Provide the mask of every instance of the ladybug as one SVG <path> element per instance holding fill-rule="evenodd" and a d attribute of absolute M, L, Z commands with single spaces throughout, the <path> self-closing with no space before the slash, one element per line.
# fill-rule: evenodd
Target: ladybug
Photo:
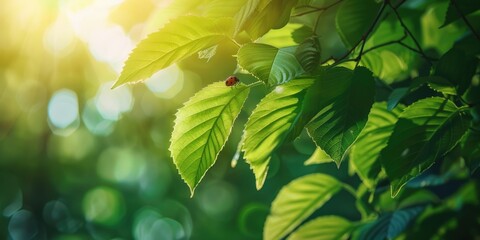
<path fill-rule="evenodd" d="M 240 81 L 237 77 L 233 76 L 229 76 L 225 81 L 226 86 L 233 86 L 235 85 Z"/>

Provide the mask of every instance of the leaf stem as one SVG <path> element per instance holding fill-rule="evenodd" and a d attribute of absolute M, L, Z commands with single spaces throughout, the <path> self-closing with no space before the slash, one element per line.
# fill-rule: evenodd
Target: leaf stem
<path fill-rule="evenodd" d="M 348 184 L 344 183 L 343 182 L 342 186 L 344 189 L 345 190 L 351 194 L 356 200 L 357 198 L 357 194 L 354 188 Z"/>
<path fill-rule="evenodd" d="M 262 81 L 258 81 L 254 82 L 250 84 L 246 85 L 246 87 L 250 88 L 264 84 Z"/>
<path fill-rule="evenodd" d="M 239 49 L 243 46 L 242 45 L 238 43 L 235 39 L 229 37 L 229 38 Z"/>
<path fill-rule="evenodd" d="M 457 12 L 461 17 L 467 26 L 472 32 L 479 41 L 480 41 L 480 34 L 476 32 L 473 26 L 466 17 L 465 14 L 462 13 L 458 5 L 456 0 L 451 0 L 451 1 Z"/>

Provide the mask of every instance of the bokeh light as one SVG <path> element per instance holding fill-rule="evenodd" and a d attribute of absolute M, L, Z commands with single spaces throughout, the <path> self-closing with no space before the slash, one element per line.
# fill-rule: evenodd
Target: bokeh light
<path fill-rule="evenodd" d="M 99 89 L 95 99 L 95 104 L 98 111 L 104 119 L 110 120 L 114 121 L 119 120 L 123 113 L 130 111 L 133 105 L 133 97 L 130 90 L 126 87 L 118 88 L 112 90 L 113 82 L 107 82 L 109 83 L 102 84 Z"/>
<path fill-rule="evenodd" d="M 105 225 L 114 225 L 118 223 L 123 217 L 125 213 L 125 205 L 123 197 L 117 190 L 111 188 L 105 187 L 97 187 L 88 191 L 83 199 L 83 209 L 85 216 L 86 220 L 95 223 Z"/>
<path fill-rule="evenodd" d="M 34 239 L 38 237 L 39 231 L 38 224 L 35 219 L 35 217 L 30 211 L 24 210 L 20 210 L 15 213 L 10 219 L 8 227 L 9 235 L 12 240 Z"/>
<path fill-rule="evenodd" d="M 98 110 L 95 105 L 95 104 L 94 100 L 90 100 L 85 104 L 84 109 L 82 115 L 82 119 L 85 125 L 90 132 L 96 135 L 104 136 L 110 134 L 114 129 L 114 121 L 103 118 L 103 117 Z"/>
<path fill-rule="evenodd" d="M 23 202 L 23 194 L 21 190 L 17 180 L 12 176 L 8 174 L 0 174 L 0 189 L 3 191 L 0 195 L 0 210 L 3 216 L 8 217 L 12 216 L 16 212 L 22 208 Z"/>
<path fill-rule="evenodd" d="M 174 97 L 181 91 L 183 87 L 184 77 L 183 72 L 179 68 L 175 64 L 171 66 L 156 73 L 150 78 L 144 82 L 149 89 L 151 91 L 161 98 L 169 99 Z"/>
<path fill-rule="evenodd" d="M 48 107 L 48 118 L 50 125 L 52 131 L 56 134 L 66 136 L 72 133 L 77 129 L 80 124 L 79 116 L 78 103 L 78 99 L 76 93 L 71 90 L 67 89 L 61 89 L 54 93 L 49 102 Z"/>
<path fill-rule="evenodd" d="M 98 160 L 97 172 L 101 177 L 105 179 L 113 182 L 124 183 L 133 183 L 137 182 L 144 173 L 146 169 L 144 156 L 133 150 L 128 148 L 108 148 L 101 154 Z"/>
<path fill-rule="evenodd" d="M 134 223 L 134 229 L 133 234 L 135 239 L 150 240 L 162 239 L 169 240 L 175 240 L 186 239 L 186 233 L 182 225 L 178 222 L 172 219 L 163 216 L 156 210 L 152 208 L 147 207 L 141 209 L 135 214 Z"/>

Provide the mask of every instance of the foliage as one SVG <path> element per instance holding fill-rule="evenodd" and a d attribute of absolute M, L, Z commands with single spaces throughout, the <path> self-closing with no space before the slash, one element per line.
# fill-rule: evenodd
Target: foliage
<path fill-rule="evenodd" d="M 480 165 L 480 103 L 479 70 L 480 36 L 479 5 L 477 1 L 448 0 L 246 0 L 238 1 L 218 0 L 182 1 L 175 2 L 152 14 L 157 30 L 140 41 L 125 62 L 123 69 L 113 87 L 115 91 L 122 91 L 123 85 L 149 79 L 159 71 L 167 71 L 177 66 L 189 73 L 196 72 L 210 80 L 178 109 L 169 143 L 163 135 L 158 144 L 167 145 L 176 168 L 190 189 L 192 197 L 213 200 L 229 194 L 228 187 L 217 187 L 225 192 L 209 190 L 212 180 L 201 194 L 194 195 L 194 190 L 203 186 L 202 179 L 209 179 L 208 171 L 223 162 L 224 158 L 244 159 L 253 172 L 254 177 L 238 180 L 254 184 L 261 195 L 266 187 L 270 194 L 280 188 L 268 212 L 262 215 L 264 239 L 383 239 L 476 238 L 480 237 L 478 217 L 480 186 L 477 169 Z M 106 187 L 96 187 L 86 195 L 85 201 L 92 202 L 105 198 L 118 200 L 112 202 L 118 215 L 132 214 L 124 209 L 121 194 Z M 115 214 L 102 218 L 95 218 L 95 209 L 86 204 L 86 220 L 112 228 L 122 223 Z M 117 148 L 104 153 L 106 159 L 132 155 L 141 160 L 134 151 Z M 136 136 L 128 140 L 145 149 L 149 143 L 131 131 L 116 136 Z M 231 87 L 216 79 L 235 74 L 242 81 Z M 219 67 L 202 69 L 206 59 Z M 173 121 L 161 122 L 154 118 L 152 125 L 167 125 Z M 165 211 L 143 209 L 138 215 L 145 211 L 168 215 Z M 234 157 L 228 139 L 238 146 Z M 187 78 L 186 84 L 196 89 L 196 82 Z M 54 202 L 44 209 L 59 208 L 59 202 Z M 155 100 L 142 98 L 142 104 L 147 105 Z M 108 234 L 96 233 L 97 238 L 109 238 Z M 1 70 L 1 75 L 10 76 L 12 71 Z M 14 198 L 16 193 L 12 190 L 5 199 Z M 160 222 L 174 228 L 175 222 Z M 236 62 L 225 61 L 231 54 Z M 135 124 L 133 113 L 128 125 Z M 2 146 L 6 156 L 11 150 Z M 250 211 L 263 212 L 259 206 Z M 73 143 L 74 148 L 87 141 Z M 241 216 L 247 223 L 249 215 Z M 141 238 L 141 230 L 134 237 Z M 257 232 L 249 237 L 259 237 Z M 291 171 L 290 175 L 278 174 Z"/>

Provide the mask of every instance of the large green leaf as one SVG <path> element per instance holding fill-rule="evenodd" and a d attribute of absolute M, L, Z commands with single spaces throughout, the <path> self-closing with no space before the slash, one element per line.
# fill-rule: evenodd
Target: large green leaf
<path fill-rule="evenodd" d="M 306 223 L 300 227 L 288 237 L 288 240 L 337 240 L 348 239 L 349 233 L 355 226 L 348 220 L 338 216 L 322 216 L 317 218 Z"/>
<path fill-rule="evenodd" d="M 184 59 L 202 50 L 215 45 L 227 38 L 232 26 L 232 20 L 229 18 L 209 18 L 194 16 L 184 16 L 172 21 L 159 31 L 150 35 L 145 39 L 141 41 L 133 51 L 126 62 L 121 74 L 119 78 L 113 86 L 116 87 L 129 82 L 134 82 L 146 79 L 152 75 L 157 71 L 167 67 L 174 63 Z"/>
<path fill-rule="evenodd" d="M 233 34 L 237 35 L 243 28 L 245 23 L 255 11 L 255 10 L 259 4 L 262 0 L 247 0 L 247 1 L 236 15 L 235 18 L 236 19 L 235 26 L 235 33 Z"/>
<path fill-rule="evenodd" d="M 475 57 L 467 54 L 461 50 L 453 48 L 443 55 L 436 65 L 434 75 L 438 76 L 443 78 L 451 84 L 449 85 L 455 87 L 457 95 L 462 95 L 470 85 L 472 77 L 474 76 L 478 63 L 478 59 Z"/>
<path fill-rule="evenodd" d="M 290 14 L 292 9 L 296 4 L 297 0 L 261 0 L 258 6 L 255 10 L 250 16 L 247 20 L 244 25 L 244 29 L 250 36 L 254 41 L 266 33 L 271 29 L 277 29 L 281 28 L 287 24 L 290 18 Z"/>
<path fill-rule="evenodd" d="M 362 38 L 368 30 L 372 24 L 379 10 L 381 5 L 377 1 L 371 0 L 345 0 L 341 5 L 336 15 L 336 24 L 337 30 L 342 40 L 347 47 L 350 48 L 356 45 Z"/>
<path fill-rule="evenodd" d="M 203 16 L 215 18 L 228 17 L 232 17 L 238 14 L 241 9 L 243 9 L 246 4 L 247 0 L 238 0 L 234 1 L 228 0 L 208 0 L 208 1 L 200 5 L 204 9 Z"/>
<path fill-rule="evenodd" d="M 296 79 L 277 87 L 273 91 L 263 98 L 252 113 L 247 122 L 244 133 L 244 144 L 242 150 L 245 152 L 244 157 L 251 167 L 255 175 L 257 190 L 262 187 L 266 177 L 272 153 L 280 146 L 294 128 L 304 110 L 303 104 L 308 88 L 313 84 L 313 79 Z"/>
<path fill-rule="evenodd" d="M 322 174 L 312 174 L 298 178 L 284 187 L 283 187 L 273 202 L 270 213 L 265 223 L 263 239 L 270 240 L 275 240 L 283 238 L 317 209 L 324 205 L 330 198 L 342 188 L 341 182 L 340 182 L 328 175 Z"/>
<path fill-rule="evenodd" d="M 409 208 L 395 211 L 396 212 L 386 214 L 380 217 L 375 221 L 362 227 L 358 239 L 364 240 L 375 240 L 394 239 L 403 232 L 410 223 L 413 220 L 423 211 L 424 207 L 422 206 L 415 207 Z"/>
<path fill-rule="evenodd" d="M 204 88 L 189 100 L 185 104 L 177 113 L 174 128 L 171 139 L 170 152 L 176 166 L 181 176 L 189 187 L 193 196 L 194 190 L 205 174 L 208 169 L 215 163 L 218 153 L 223 147 L 230 133 L 234 121 L 240 112 L 244 102 L 248 96 L 249 88 L 243 84 L 239 84 L 234 87 L 229 87 L 225 86 L 224 82 L 216 82 Z"/>
<path fill-rule="evenodd" d="M 461 18 L 461 16 L 458 11 L 459 11 L 465 16 L 474 12 L 478 10 L 480 10 L 480 1 L 464 0 L 454 0 L 452 1 L 451 0 L 446 13 L 444 22 L 441 27 L 442 28 L 451 23 Z M 456 2 L 454 4 L 453 1 L 454 1 Z"/>
<path fill-rule="evenodd" d="M 404 108 L 401 105 L 391 111 L 387 110 L 387 104 L 383 102 L 374 104 L 368 117 L 367 123 L 358 138 L 358 139 L 352 147 L 350 154 L 350 160 L 359 176 L 367 187 L 374 188 L 376 184 L 377 177 L 381 170 L 381 166 L 378 158 L 381 151 L 386 145 L 400 114 Z"/>
<path fill-rule="evenodd" d="M 331 71 L 316 81 L 320 82 L 322 90 L 323 98 L 315 103 L 323 108 L 307 126 L 308 132 L 318 146 L 322 148 L 339 165 L 346 152 L 355 140 L 367 122 L 368 114 L 373 103 L 374 93 L 374 81 L 371 72 L 365 68 L 359 67 L 352 72 L 341 68 L 335 72 Z"/>
<path fill-rule="evenodd" d="M 441 157 L 450 151 L 454 147 L 464 134 L 468 128 L 470 120 L 465 108 L 458 109 L 452 101 L 437 97 L 432 98 L 423 99 L 409 106 L 401 115 L 395 126 L 387 145 L 381 152 L 380 157 L 380 161 L 386 171 L 387 175 L 391 182 L 392 197 L 396 195 L 404 184 L 430 167 L 437 158 Z"/>
<path fill-rule="evenodd" d="M 278 85 L 287 82 L 305 72 L 295 56 L 295 47 L 288 47 L 279 49 L 270 45 L 253 43 L 243 45 L 238 52 L 237 57 L 239 65 L 260 80 L 270 85 Z"/>

